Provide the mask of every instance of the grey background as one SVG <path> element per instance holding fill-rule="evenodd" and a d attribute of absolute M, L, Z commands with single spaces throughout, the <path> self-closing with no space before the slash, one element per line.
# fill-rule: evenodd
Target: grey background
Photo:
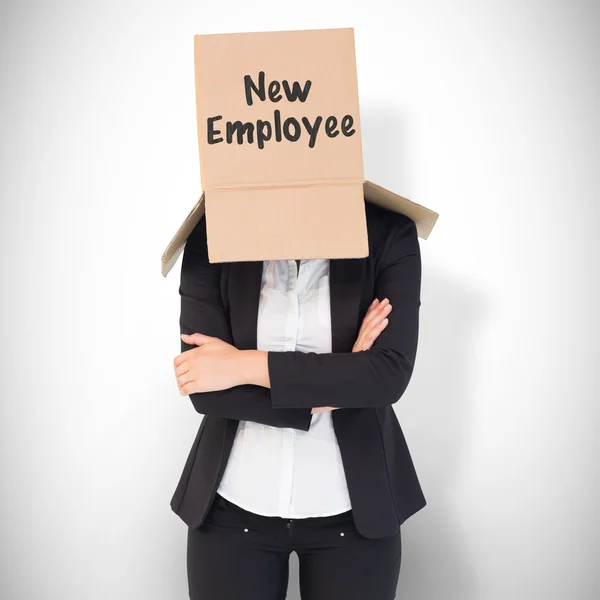
<path fill-rule="evenodd" d="M 404 553 L 397 598 L 422 600 L 591 599 L 600 595 L 598 569 L 598 215 L 599 167 L 598 2 L 518 1 L 324 2 L 108 2 L 4 2 L 0 19 L 2 59 L 1 143 L 2 379 L 2 598 L 35 600 L 174 599 L 187 597 L 184 524 L 170 511 L 169 502 L 201 417 L 177 391 L 171 364 L 178 352 L 178 265 L 166 281 L 159 273 L 160 254 L 200 193 L 195 116 L 192 48 L 194 33 L 355 26 L 366 176 L 442 214 L 430 239 L 423 242 L 422 328 L 417 366 L 409 390 L 396 405 L 429 505 L 403 525 Z M 292 561 L 289 598 L 298 598 L 296 560 Z"/>

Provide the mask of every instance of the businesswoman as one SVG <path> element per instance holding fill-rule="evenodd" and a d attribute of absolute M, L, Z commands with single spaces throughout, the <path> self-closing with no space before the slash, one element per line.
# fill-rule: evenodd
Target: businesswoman
<path fill-rule="evenodd" d="M 410 380 L 416 355 L 420 300 L 421 260 L 415 223 L 407 217 L 365 202 L 370 253 L 366 259 L 270 260 L 211 264 L 208 259 L 205 217 L 196 226 L 185 245 L 180 283 L 182 351 L 173 361 L 178 388 L 204 416 L 170 506 L 188 525 L 187 558 L 189 593 L 192 600 L 283 600 L 286 596 L 291 551 L 297 552 L 302 600 L 390 600 L 395 598 L 402 553 L 400 524 L 426 504 L 393 405 L 402 395 Z"/>

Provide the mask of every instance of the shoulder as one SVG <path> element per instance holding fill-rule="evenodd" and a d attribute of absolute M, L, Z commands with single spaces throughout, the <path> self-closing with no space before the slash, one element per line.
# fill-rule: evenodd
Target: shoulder
<path fill-rule="evenodd" d="M 369 242 L 369 256 L 377 263 L 383 255 L 391 252 L 407 254 L 419 250 L 418 236 L 415 222 L 408 216 L 381 207 L 365 200 L 365 207 L 367 227 Z"/>
<path fill-rule="evenodd" d="M 207 233 L 206 216 L 207 215 L 203 214 L 198 221 L 194 227 L 191 231 L 187 239 L 187 244 L 191 247 L 205 249 L 207 248 Z"/>

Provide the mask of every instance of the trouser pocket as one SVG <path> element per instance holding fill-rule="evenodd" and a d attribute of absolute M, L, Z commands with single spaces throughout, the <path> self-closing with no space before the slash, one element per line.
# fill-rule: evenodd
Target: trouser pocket
<path fill-rule="evenodd" d="M 203 523 L 202 529 L 206 531 L 220 531 L 224 533 L 237 534 L 246 534 L 252 532 L 258 532 L 260 528 L 256 522 L 256 517 L 218 494 L 217 494 L 209 511 Z"/>

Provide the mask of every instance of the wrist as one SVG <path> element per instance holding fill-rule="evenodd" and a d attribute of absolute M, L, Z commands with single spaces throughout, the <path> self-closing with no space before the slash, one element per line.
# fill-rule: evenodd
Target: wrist
<path fill-rule="evenodd" d="M 245 384 L 259 385 L 265 387 L 270 387 L 269 381 L 268 370 L 267 352 L 258 350 L 240 350 L 238 358 L 237 378 L 240 385 Z"/>

